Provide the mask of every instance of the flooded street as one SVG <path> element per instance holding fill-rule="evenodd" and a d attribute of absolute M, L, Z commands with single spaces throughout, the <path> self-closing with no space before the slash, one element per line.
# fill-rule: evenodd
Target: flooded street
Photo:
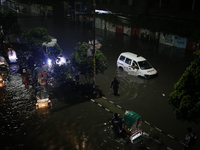
<path fill-rule="evenodd" d="M 91 102 L 89 98 L 85 97 L 84 94 L 79 93 L 70 85 L 66 85 L 58 88 L 57 85 L 49 86 L 48 91 L 53 105 L 53 109 L 45 109 L 35 110 L 35 103 L 31 95 L 31 88 L 28 90 L 23 87 L 17 73 L 11 70 L 16 81 L 14 86 L 11 80 L 7 90 L 18 94 L 8 102 L 1 104 L 1 121 L 3 125 L 0 129 L 2 134 L 6 134 L 5 145 L 10 145 L 6 142 L 12 141 L 17 143 L 16 147 L 24 149 L 36 150 L 34 149 L 52 150 L 57 149 L 62 150 L 66 149 L 75 150 L 118 150 L 116 149 L 125 150 L 131 149 L 138 150 L 144 150 L 148 149 L 157 150 L 164 150 L 167 148 L 147 137 L 131 145 L 121 139 L 116 137 L 108 123 L 108 119 L 111 119 L 111 114 L 94 103 Z M 107 58 L 108 64 L 108 68 L 104 74 L 98 74 L 96 78 L 96 85 L 102 92 L 104 96 L 118 105 L 127 110 L 131 110 L 139 114 L 143 119 L 167 133 L 175 137 L 180 140 L 184 139 L 187 132 L 187 127 L 191 126 L 196 133 L 200 136 L 199 125 L 191 123 L 177 121 L 172 108 L 167 102 L 168 95 L 173 91 L 174 85 L 181 76 L 192 59 L 191 53 L 184 49 L 180 49 L 160 44 L 157 49 L 153 43 L 142 43 L 144 42 L 135 43 L 130 36 L 122 35 L 118 35 L 113 32 L 96 29 L 96 38 L 102 45 L 101 50 Z M 27 30 L 36 27 L 43 27 L 47 29 L 48 34 L 56 38 L 62 50 L 65 58 L 69 58 L 75 47 L 77 42 L 87 42 L 93 38 L 92 28 L 78 24 L 70 20 L 47 18 L 41 18 L 20 18 L 19 20 L 23 30 Z M 116 66 L 117 59 L 120 53 L 125 51 L 135 53 L 145 57 L 158 72 L 158 77 L 151 79 L 145 79 L 129 75 L 125 72 L 119 70 Z M 113 96 L 110 87 L 111 80 L 116 76 L 120 82 L 119 91 L 120 97 Z M 173 149 L 182 149 L 183 146 L 179 143 L 168 142 L 167 146 Z M 25 92 L 20 94 L 17 88 L 23 88 Z M 11 133 L 2 133 L 12 128 Z M 19 66 L 13 65 L 14 71 Z M 8 126 L 8 122 L 13 122 L 13 124 Z M 196 148 L 200 147 L 198 140 Z M 14 137 L 12 132 L 17 133 Z M 6 149 L 13 149 L 11 146 Z M 14 109 L 11 111 L 6 111 L 9 109 Z"/>

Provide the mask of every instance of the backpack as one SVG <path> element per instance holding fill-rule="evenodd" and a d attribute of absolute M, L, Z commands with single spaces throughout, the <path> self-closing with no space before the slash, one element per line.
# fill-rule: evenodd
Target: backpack
<path fill-rule="evenodd" d="M 189 133 L 190 139 L 188 143 L 189 148 L 190 146 L 194 146 L 196 144 L 196 140 L 195 135 L 194 133 L 193 136 L 190 134 Z"/>

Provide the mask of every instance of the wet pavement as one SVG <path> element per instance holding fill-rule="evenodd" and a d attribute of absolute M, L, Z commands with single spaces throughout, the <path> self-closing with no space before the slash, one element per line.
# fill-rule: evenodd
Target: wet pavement
<path fill-rule="evenodd" d="M 0 128 L 2 137 L 4 140 L 5 149 L 76 149 L 82 149 L 89 150 L 98 149 L 102 150 L 129 149 L 144 149 L 163 150 L 167 148 L 153 140 L 163 138 L 160 140 L 172 149 L 182 149 L 183 146 L 178 142 L 172 140 L 168 137 L 159 133 L 155 135 L 158 137 L 146 137 L 146 136 L 133 145 L 126 144 L 121 138 L 117 138 L 108 124 L 108 119 L 111 119 L 111 114 L 94 103 L 91 102 L 90 99 L 84 96 L 86 94 L 77 93 L 76 87 L 69 85 L 65 85 L 57 88 L 57 84 L 47 87 L 53 104 L 53 109 L 47 109 L 35 110 L 34 100 L 30 98 L 23 98 L 23 94 L 27 96 L 32 94 L 26 94 L 26 87 L 23 93 L 18 92 L 18 96 L 13 96 L 10 101 L 1 103 L 1 123 L 4 125 Z M 105 97 L 127 110 L 131 110 L 137 112 L 145 120 L 162 130 L 178 139 L 184 139 L 187 127 L 191 126 L 195 132 L 199 133 L 199 126 L 189 123 L 177 121 L 173 113 L 173 109 L 167 102 L 168 95 L 173 91 L 173 87 L 185 70 L 189 65 L 192 58 L 191 52 L 183 49 L 179 49 L 159 44 L 158 49 L 153 42 L 146 43 L 144 42 L 135 43 L 129 36 L 123 35 L 118 35 L 112 32 L 96 29 L 96 37 L 102 45 L 101 50 L 107 58 L 108 62 L 108 70 L 103 74 L 97 75 L 96 81 L 96 85 L 102 92 Z M 58 43 L 63 50 L 63 55 L 68 59 L 73 52 L 77 42 L 87 42 L 93 38 L 92 28 L 86 26 L 82 26 L 70 20 L 55 19 L 49 18 L 19 18 L 20 22 L 24 31 L 33 27 L 45 27 L 50 35 L 58 39 Z M 128 51 L 139 54 L 146 58 L 158 72 L 158 77 L 148 80 L 129 75 L 116 68 L 116 61 L 120 53 L 126 51 Z M 118 97 L 113 96 L 110 90 L 110 83 L 115 75 L 121 83 L 119 88 L 120 96 Z M 16 93 L 17 88 L 22 89 L 20 85 L 14 86 L 10 91 Z M 144 124 L 145 131 L 156 130 Z M 16 99 L 20 94 L 22 97 Z M 197 147 L 200 146 L 198 141 Z M 28 89 L 27 93 L 31 92 Z"/>

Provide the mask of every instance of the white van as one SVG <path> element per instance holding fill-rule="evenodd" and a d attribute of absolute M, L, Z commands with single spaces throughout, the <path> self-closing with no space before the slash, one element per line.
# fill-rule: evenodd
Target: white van
<path fill-rule="evenodd" d="M 49 57 L 48 55 L 52 50 L 55 45 L 58 44 L 57 41 L 57 39 L 50 36 L 49 37 L 51 38 L 51 42 L 45 42 L 42 44 L 44 52 L 44 55 L 47 59 L 48 57 L 47 63 L 50 67 L 52 65 L 52 61 Z M 61 65 L 66 64 L 66 59 L 62 56 L 61 52 L 57 57 L 56 64 Z"/>
<path fill-rule="evenodd" d="M 124 52 L 120 54 L 117 61 L 117 67 L 127 72 L 132 75 L 139 76 L 146 78 L 149 78 L 154 76 L 157 75 L 157 72 L 146 59 L 142 57 L 137 55 L 130 52 Z"/>
<path fill-rule="evenodd" d="M 51 38 L 51 42 L 45 42 L 42 44 L 44 52 L 44 54 L 47 58 L 50 51 L 51 51 L 53 47 L 57 44 L 57 39 L 50 36 L 49 37 Z"/>

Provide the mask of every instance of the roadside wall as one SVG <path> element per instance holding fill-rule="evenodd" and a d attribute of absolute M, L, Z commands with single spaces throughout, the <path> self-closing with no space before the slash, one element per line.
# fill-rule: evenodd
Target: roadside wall
<path fill-rule="evenodd" d="M 167 34 L 162 32 L 155 31 L 151 31 L 147 29 L 133 27 L 129 26 L 125 26 L 108 22 L 100 18 L 95 18 L 95 26 L 96 28 L 106 30 L 117 33 L 118 34 L 122 34 L 126 35 L 131 36 L 136 40 L 140 39 L 145 42 L 151 41 L 155 41 L 155 43 L 159 43 L 175 47 L 186 49 L 193 51 L 200 49 L 198 45 L 200 44 L 198 44 L 200 41 L 194 41 L 189 39 L 185 37 L 182 37 L 178 35 Z M 92 19 L 87 18 L 86 15 L 79 15 L 79 19 L 77 19 L 81 22 L 85 22 L 86 21 L 91 23 Z"/>

